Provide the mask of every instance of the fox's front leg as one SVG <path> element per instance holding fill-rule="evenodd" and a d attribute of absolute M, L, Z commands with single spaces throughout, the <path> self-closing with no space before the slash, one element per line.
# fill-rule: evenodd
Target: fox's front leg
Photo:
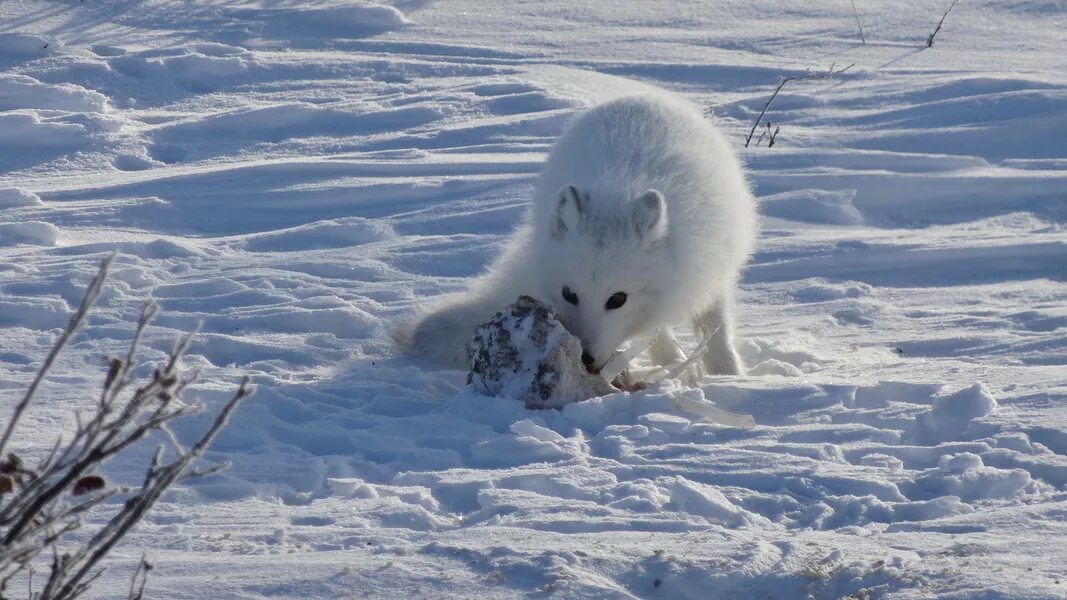
<path fill-rule="evenodd" d="M 669 366 L 678 362 L 683 361 L 685 357 L 672 331 L 668 328 L 664 327 L 660 331 L 656 339 L 649 350 L 650 357 L 654 365 L 665 366 Z"/>
<path fill-rule="evenodd" d="M 707 373 L 711 375 L 741 375 L 744 370 L 744 365 L 734 346 L 733 325 L 732 317 L 733 309 L 733 299 L 732 294 L 725 294 L 713 306 L 699 314 L 694 320 L 694 328 L 698 337 L 702 338 L 710 332 L 715 331 L 708 345 L 703 361 Z"/>

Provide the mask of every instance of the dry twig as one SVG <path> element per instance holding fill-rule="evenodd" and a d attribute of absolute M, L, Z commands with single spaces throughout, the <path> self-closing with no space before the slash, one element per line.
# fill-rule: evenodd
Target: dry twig
<path fill-rule="evenodd" d="M 865 37 L 865 33 L 863 28 L 855 1 L 856 0 L 851 0 L 851 2 L 858 28 L 862 44 L 866 43 Z"/>
<path fill-rule="evenodd" d="M 948 15 L 954 8 L 958 4 L 959 0 L 953 0 L 953 1 L 940 20 L 935 29 L 927 38 L 927 48 L 932 47 L 935 37 L 942 28 L 944 22 Z"/>
<path fill-rule="evenodd" d="M 765 122 L 764 127 L 756 141 L 755 146 L 758 147 L 765 137 L 768 139 L 767 147 L 772 147 L 775 143 L 777 136 L 780 131 L 780 126 L 775 126 L 769 122 Z"/>
<path fill-rule="evenodd" d="M 146 559 L 143 553 L 141 558 L 131 580 L 130 589 L 128 595 L 127 600 L 144 600 L 144 590 L 147 580 L 147 576 L 153 567 Z"/>
<path fill-rule="evenodd" d="M 763 107 L 746 138 L 745 147 L 749 147 L 756 130 L 770 106 L 787 83 L 795 81 L 811 79 L 827 79 L 844 72 L 854 66 L 854 63 L 843 68 L 835 70 L 833 64 L 827 72 L 814 72 L 803 75 L 794 76 L 783 78 Z M 777 136 L 777 130 L 773 133 Z"/>

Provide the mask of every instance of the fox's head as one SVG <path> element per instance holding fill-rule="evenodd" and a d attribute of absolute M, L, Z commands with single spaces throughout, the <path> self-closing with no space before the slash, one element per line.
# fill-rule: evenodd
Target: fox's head
<path fill-rule="evenodd" d="M 651 190 L 631 198 L 591 198 L 590 193 L 569 184 L 560 191 L 554 210 L 548 216 L 546 240 L 536 246 L 539 251 L 537 281 L 542 299 L 552 305 L 563 324 L 581 340 L 584 351 L 582 360 L 590 370 L 599 370 L 618 347 L 633 337 L 648 333 L 661 299 L 668 291 L 671 265 L 668 215 L 664 197 L 659 191 Z"/>

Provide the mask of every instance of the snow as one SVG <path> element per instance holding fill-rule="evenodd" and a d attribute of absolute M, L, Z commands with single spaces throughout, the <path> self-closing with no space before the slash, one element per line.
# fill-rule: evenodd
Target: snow
<path fill-rule="evenodd" d="M 25 244 L 31 244 L 45 246 L 55 245 L 59 234 L 58 229 L 50 223 L 38 221 L 26 221 L 13 223 L 0 223 L 0 245 Z"/>
<path fill-rule="evenodd" d="M 857 0 L 868 42 L 860 43 L 851 4 L 839 1 L 554 3 L 451 0 L 368 2 L 58 2 L 0 2 L 0 412 L 13 406 L 106 253 L 121 251 L 95 317 L 53 372 L 15 447 L 28 454 L 44 452 L 103 381 L 102 356 L 123 353 L 143 301 L 155 296 L 164 309 L 141 349 L 147 363 L 161 360 L 178 334 L 203 324 L 184 366 L 201 371 L 190 398 L 218 408 L 245 372 L 260 386 L 209 453 L 231 469 L 173 492 L 131 535 L 91 597 L 120 598 L 142 550 L 155 565 L 148 586 L 151 598 L 543 597 L 662 598 L 1063 598 L 1067 590 L 1067 237 L 1067 70 L 1062 3 L 972 0 L 956 6 L 930 49 L 924 46 L 946 1 Z M 566 120 L 582 106 L 649 86 L 665 87 L 707 107 L 738 147 L 780 78 L 856 64 L 838 77 L 788 83 L 766 115 L 781 131 L 775 143 L 741 151 L 763 208 L 762 236 L 739 295 L 739 350 L 750 370 L 745 377 L 704 379 L 694 388 L 674 380 L 548 410 L 528 410 L 516 399 L 488 398 L 465 386 L 465 372 L 434 370 L 396 352 L 393 327 L 431 296 L 457 290 L 487 265 L 521 216 L 541 161 Z M 154 444 L 147 443 L 108 466 L 109 480 L 136 484 Z M 754 425 L 706 422 L 708 408 L 753 416 Z M 207 427 L 207 413 L 174 428 L 183 441 Z"/>
<path fill-rule="evenodd" d="M 39 196 L 28 190 L 21 188 L 8 188 L 4 189 L 0 189 L 0 208 L 16 208 L 26 206 L 36 206 L 42 203 Z"/>

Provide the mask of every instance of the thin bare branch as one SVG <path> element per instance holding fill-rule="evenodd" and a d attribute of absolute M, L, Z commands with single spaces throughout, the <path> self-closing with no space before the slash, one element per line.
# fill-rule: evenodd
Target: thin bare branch
<path fill-rule="evenodd" d="M 855 0 L 851 0 L 851 2 L 861 41 L 864 45 L 866 43 L 865 34 L 860 17 L 858 11 Z"/>
<path fill-rule="evenodd" d="M 44 363 L 37 373 L 23 398 L 15 408 L 12 416 L 0 438 L 0 456 L 2 456 L 7 443 L 24 411 L 34 396 L 40 384 L 47 374 L 58 355 L 82 326 L 88 316 L 90 310 L 98 299 L 111 264 L 115 257 L 115 253 L 103 260 L 100 269 L 89 285 L 80 305 L 48 355 Z"/>
<path fill-rule="evenodd" d="M 765 130 L 761 131 L 759 136 L 756 140 L 755 145 L 755 147 L 758 147 L 764 138 L 767 132 L 766 128 Z"/>
<path fill-rule="evenodd" d="M 127 600 L 143 600 L 144 596 L 144 589 L 146 585 L 148 573 L 153 567 L 146 559 L 146 556 L 143 552 L 140 561 L 132 577 Z"/>
<path fill-rule="evenodd" d="M 932 47 L 936 36 L 941 30 L 945 20 L 949 14 L 959 2 L 959 0 L 953 0 L 951 4 L 941 18 L 933 32 L 927 37 L 927 48 Z"/>
<path fill-rule="evenodd" d="M 773 147 L 776 141 L 778 134 L 780 131 L 780 126 L 774 126 L 774 130 L 771 132 L 771 125 L 769 122 L 767 125 L 767 130 L 769 134 L 768 141 L 768 147 Z"/>
<path fill-rule="evenodd" d="M 787 77 L 782 79 L 763 107 L 760 113 L 751 128 L 749 133 L 746 138 L 745 147 L 748 148 L 757 128 L 771 105 L 783 88 L 790 82 L 811 79 L 829 79 L 854 67 L 854 63 L 843 68 L 835 70 L 833 64 L 826 72 L 814 72 L 802 75 Z"/>

